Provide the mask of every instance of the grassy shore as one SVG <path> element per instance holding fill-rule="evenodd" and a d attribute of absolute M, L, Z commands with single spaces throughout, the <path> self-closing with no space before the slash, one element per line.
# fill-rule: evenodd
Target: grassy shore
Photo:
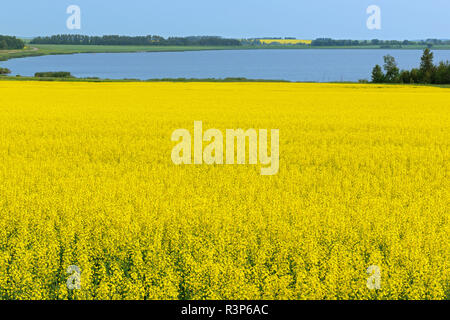
<path fill-rule="evenodd" d="M 188 51 L 237 49 L 243 49 L 241 47 L 201 46 L 111 46 L 89 45 L 28 45 L 24 50 L 0 50 L 0 61 L 4 61 L 15 58 L 49 55 L 51 55 L 85 53 L 112 53 L 135 52 L 165 52 Z"/>
<path fill-rule="evenodd" d="M 0 61 L 5 61 L 10 59 L 36 56 L 65 54 L 88 53 L 112 53 L 135 52 L 169 52 L 192 51 L 215 50 L 259 50 L 276 49 L 297 50 L 301 49 L 305 50 L 316 49 L 385 49 L 408 50 L 417 50 L 426 48 L 426 46 L 414 45 L 403 46 L 399 47 L 385 48 L 381 46 L 342 46 L 322 47 L 300 46 L 278 45 L 268 45 L 252 46 L 248 45 L 240 46 L 114 46 L 92 45 L 33 45 L 27 44 L 26 48 L 22 50 L 0 50 Z M 432 50 L 450 50 L 450 45 L 442 45 L 440 46 L 434 46 Z"/>

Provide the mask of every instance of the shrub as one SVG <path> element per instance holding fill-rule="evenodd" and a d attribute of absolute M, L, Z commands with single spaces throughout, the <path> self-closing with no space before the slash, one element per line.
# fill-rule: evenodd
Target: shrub
<path fill-rule="evenodd" d="M 400 82 L 403 83 L 411 83 L 411 75 L 410 71 L 406 70 L 402 70 L 400 73 Z"/>
<path fill-rule="evenodd" d="M 446 62 L 441 61 L 439 65 L 436 67 L 435 76 L 435 83 L 440 84 L 449 84 L 450 82 L 450 64 L 447 60 Z"/>
<path fill-rule="evenodd" d="M 9 69 L 5 68 L 0 68 L 0 75 L 4 75 L 12 73 L 11 72 Z"/>
<path fill-rule="evenodd" d="M 40 77 L 57 78 L 74 78 L 71 74 L 70 72 L 65 72 L 59 71 L 61 72 L 41 72 L 35 73 L 35 77 Z"/>
<path fill-rule="evenodd" d="M 410 83 L 419 83 L 420 81 L 420 70 L 415 68 L 413 68 L 410 72 Z"/>

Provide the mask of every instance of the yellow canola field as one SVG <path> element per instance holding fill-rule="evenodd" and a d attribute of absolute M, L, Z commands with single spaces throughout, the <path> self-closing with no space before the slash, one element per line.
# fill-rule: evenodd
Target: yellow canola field
<path fill-rule="evenodd" d="M 0 299 L 419 299 L 449 299 L 449 193 L 450 89 L 430 87 L 332 84 L 260 83 L 101 83 L 0 81 Z M 276 176 L 261 176 L 258 165 L 173 165 L 171 133 L 178 128 L 193 130 L 194 120 L 203 121 L 203 128 L 280 129 L 280 169 Z M 68 290 L 69 266 L 81 268 L 80 289 Z M 368 289 L 369 266 L 379 267 L 380 289 Z"/>
<path fill-rule="evenodd" d="M 303 44 L 310 45 L 312 42 L 312 40 L 308 40 L 290 39 L 260 39 L 260 42 L 264 44 L 270 44 L 274 43 L 285 44 Z"/>

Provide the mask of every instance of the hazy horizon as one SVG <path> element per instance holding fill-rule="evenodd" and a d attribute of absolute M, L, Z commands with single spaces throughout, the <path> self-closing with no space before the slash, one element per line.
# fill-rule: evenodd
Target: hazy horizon
<path fill-rule="evenodd" d="M 100 36 L 98 37 L 105 36 L 113 35 L 126 36 L 139 36 L 158 35 L 156 34 L 137 34 L 133 35 L 127 34 L 93 34 L 89 35 L 81 32 L 77 33 L 66 32 L 66 33 L 30 36 L 12 35 L 17 37 L 17 38 L 30 40 L 39 37 L 56 35 L 63 34 L 74 34 L 90 36 Z M 376 39 L 389 41 L 390 40 L 395 40 L 424 41 L 430 39 L 435 39 L 439 40 L 446 41 L 450 40 L 450 38 L 442 38 L 428 37 L 430 38 L 416 39 L 380 39 L 378 38 Z M 252 38 L 236 37 L 232 39 L 259 39 L 280 38 L 284 38 L 284 36 L 280 35 L 281 36 L 261 37 L 263 36 L 251 37 Z M 336 40 L 359 40 L 357 41 L 372 40 L 376 38 L 355 39 L 357 38 L 335 38 L 324 36 L 320 38 L 330 38 Z M 186 36 L 172 35 L 166 37 L 174 37 L 207 36 L 215 36 L 225 38 L 229 38 L 224 36 L 213 34 L 203 34 L 199 35 L 190 35 Z M 312 38 L 307 40 L 314 40 L 318 38 Z M 297 40 L 301 38 L 296 37 Z"/>

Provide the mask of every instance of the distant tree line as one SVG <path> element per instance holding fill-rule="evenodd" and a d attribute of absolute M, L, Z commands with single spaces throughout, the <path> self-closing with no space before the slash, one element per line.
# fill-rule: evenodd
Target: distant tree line
<path fill-rule="evenodd" d="M 295 39 L 291 37 L 272 37 L 245 39 L 231 39 L 214 36 L 171 37 L 165 38 L 157 35 L 137 36 L 124 36 L 116 35 L 94 36 L 67 34 L 61 34 L 48 37 L 36 37 L 29 43 L 34 44 L 91 45 L 134 45 L 177 46 L 230 46 L 253 45 L 265 45 L 259 40 L 264 39 Z M 311 46 L 321 47 L 326 46 L 377 46 L 383 48 L 398 48 L 408 45 L 418 45 L 432 47 L 436 45 L 450 45 L 450 40 L 431 39 L 416 41 L 405 40 L 401 41 L 397 40 L 381 40 L 377 39 L 369 40 L 357 40 L 343 39 L 343 40 L 327 38 L 319 38 L 312 41 Z M 298 45 L 305 45 L 300 42 Z"/>
<path fill-rule="evenodd" d="M 405 46 L 415 45 L 420 46 L 426 46 L 430 48 L 436 45 L 450 45 L 450 40 L 431 39 L 415 41 L 405 40 L 380 40 L 378 39 L 366 40 L 336 39 L 328 38 L 316 38 L 318 39 L 312 40 L 311 47 L 330 47 L 337 46 L 344 47 L 351 46 L 349 47 L 360 46 L 375 46 L 381 48 L 401 48 Z M 285 38 L 277 37 L 265 37 L 261 38 L 241 39 L 242 45 L 268 45 L 259 40 L 266 39 L 270 39 L 275 40 L 280 39 L 294 39 L 296 38 L 284 37 Z M 297 44 L 291 44 L 294 45 L 305 46 L 305 43 L 299 43 Z"/>
<path fill-rule="evenodd" d="M 356 40 L 337 40 L 329 38 L 320 38 L 313 40 L 311 44 L 313 46 L 356 46 L 360 45 L 360 41 Z"/>
<path fill-rule="evenodd" d="M 394 57 L 388 55 L 384 57 L 384 63 L 383 68 L 385 72 L 384 73 L 380 65 L 375 66 L 372 71 L 372 83 L 419 83 L 426 84 L 450 84 L 450 63 L 441 61 L 437 66 L 433 62 L 434 55 L 429 48 L 424 50 L 419 68 L 414 68 L 411 70 L 400 70 L 398 67 Z"/>
<path fill-rule="evenodd" d="M 369 40 L 337 40 L 329 38 L 319 38 L 312 41 L 312 46 L 378 46 L 387 48 L 394 47 L 400 47 L 406 45 L 419 45 L 431 47 L 435 45 L 450 45 L 450 40 L 431 39 L 416 41 L 405 40 L 401 41 L 397 40 L 381 40 L 377 39 Z"/>
<path fill-rule="evenodd" d="M 18 49 L 22 49 L 25 47 L 25 43 L 22 40 L 12 36 L 8 36 L 0 35 L 0 50 Z"/>
<path fill-rule="evenodd" d="M 241 39 L 241 44 L 247 46 L 256 46 L 263 45 L 263 44 L 258 37 L 254 39 Z M 264 39 L 268 39 L 270 38 L 266 38 Z M 280 37 L 279 39 L 281 39 Z"/>
<path fill-rule="evenodd" d="M 230 39 L 213 36 L 201 36 L 179 37 L 173 37 L 165 38 L 157 35 L 137 36 L 123 36 L 115 35 L 93 36 L 66 34 L 56 35 L 48 37 L 38 37 L 33 39 L 30 43 L 33 44 L 49 44 L 72 45 L 124 45 L 147 46 L 151 45 L 160 46 L 240 46 L 241 42 L 236 39 Z"/>

